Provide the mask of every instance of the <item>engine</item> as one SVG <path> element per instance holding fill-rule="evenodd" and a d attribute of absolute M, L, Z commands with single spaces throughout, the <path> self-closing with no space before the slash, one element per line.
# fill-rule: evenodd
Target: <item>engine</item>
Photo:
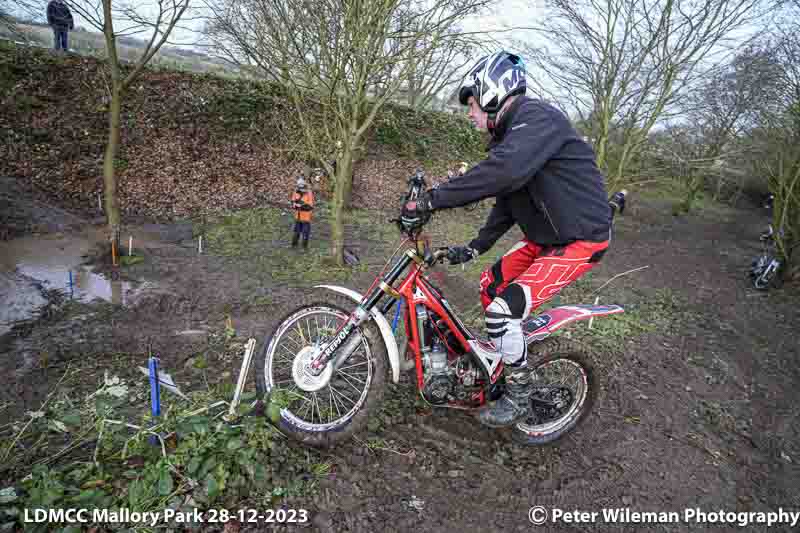
<path fill-rule="evenodd" d="M 446 323 L 433 313 L 429 315 L 423 306 L 418 306 L 417 311 L 418 326 L 421 336 L 422 345 L 426 347 L 422 355 L 424 376 L 423 380 L 422 395 L 430 404 L 441 405 L 453 402 L 464 405 L 472 404 L 475 394 L 482 389 L 480 372 L 468 355 L 464 354 L 456 337 L 447 327 Z M 448 347 L 460 356 L 456 360 L 448 359 Z"/>
<path fill-rule="evenodd" d="M 430 403 L 436 405 L 446 404 L 453 393 L 456 382 L 456 377 L 455 372 L 448 364 L 447 351 L 436 339 L 433 343 L 429 351 L 423 355 L 424 371 L 424 380 L 422 392 L 425 399 Z"/>

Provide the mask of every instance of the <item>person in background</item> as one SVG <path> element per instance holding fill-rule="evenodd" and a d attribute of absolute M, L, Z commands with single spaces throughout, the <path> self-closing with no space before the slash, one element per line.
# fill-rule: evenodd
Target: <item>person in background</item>
<path fill-rule="evenodd" d="M 51 0 L 47 7 L 47 21 L 49 26 L 53 29 L 54 35 L 54 49 L 59 50 L 68 51 L 68 31 L 74 30 L 74 23 L 71 12 L 66 4 L 61 0 Z"/>
<path fill-rule="evenodd" d="M 314 202 L 314 194 L 310 189 L 303 174 L 297 179 L 296 188 L 291 197 L 292 208 L 295 213 L 295 218 L 294 233 L 291 246 L 296 247 L 302 234 L 303 240 L 303 248 L 306 249 L 308 245 Z"/>

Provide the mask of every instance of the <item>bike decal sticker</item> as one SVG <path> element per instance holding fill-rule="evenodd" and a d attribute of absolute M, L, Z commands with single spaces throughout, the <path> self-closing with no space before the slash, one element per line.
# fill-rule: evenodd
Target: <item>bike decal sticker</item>
<path fill-rule="evenodd" d="M 546 326 L 551 322 L 552 318 L 549 314 L 542 314 L 538 316 L 529 320 L 524 323 L 524 329 L 526 333 L 532 333 L 537 330 Z"/>
<path fill-rule="evenodd" d="M 325 350 L 323 354 L 326 360 L 330 357 L 333 352 L 338 349 L 354 328 L 356 326 L 351 322 L 346 325 L 340 332 L 337 336 Z"/>

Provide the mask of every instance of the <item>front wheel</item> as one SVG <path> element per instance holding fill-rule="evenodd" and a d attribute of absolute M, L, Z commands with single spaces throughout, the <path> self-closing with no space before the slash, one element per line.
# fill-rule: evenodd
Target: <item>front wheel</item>
<path fill-rule="evenodd" d="M 529 365 L 533 390 L 530 401 L 530 411 L 526 418 L 514 427 L 513 438 L 522 444 L 531 445 L 540 445 L 550 443 L 559 439 L 572 430 L 589 414 L 595 402 L 598 388 L 595 370 L 590 358 L 574 343 L 555 337 L 551 337 L 529 347 Z"/>
<path fill-rule="evenodd" d="M 366 425 L 368 416 L 379 406 L 384 393 L 386 373 L 386 347 L 374 321 L 368 321 L 350 335 L 360 335 L 360 343 L 347 360 L 335 370 L 331 361 L 318 377 L 306 372 L 308 364 L 318 352 L 319 347 L 331 339 L 355 306 L 354 302 L 336 293 L 323 299 L 308 296 L 293 310 L 288 313 L 265 340 L 256 362 L 256 384 L 258 393 L 268 399 L 267 412 L 279 428 L 297 440 L 312 446 L 326 448 L 348 439 Z"/>

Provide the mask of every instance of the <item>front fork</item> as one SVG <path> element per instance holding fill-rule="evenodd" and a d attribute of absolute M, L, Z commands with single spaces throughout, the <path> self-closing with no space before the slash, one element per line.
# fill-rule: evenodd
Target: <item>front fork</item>
<path fill-rule="evenodd" d="M 320 375 L 330 361 L 334 359 L 334 368 L 340 367 L 356 349 L 362 341 L 362 334 L 352 335 L 355 330 L 371 318 L 371 311 L 380 301 L 384 295 L 388 294 L 393 297 L 383 306 L 385 311 L 399 295 L 391 286 L 413 261 L 419 261 L 419 256 L 412 251 L 408 250 L 372 291 L 368 294 L 363 302 L 359 304 L 354 312 L 340 329 L 335 336 L 310 363 L 308 371 L 315 376 Z M 334 358 L 334 353 L 338 351 L 339 353 Z"/>
<path fill-rule="evenodd" d="M 328 343 L 319 355 L 312 360 L 310 367 L 311 374 L 318 376 L 333 357 L 334 352 L 341 351 L 335 358 L 334 363 L 334 369 L 340 367 L 349 357 L 363 340 L 360 334 L 353 335 L 353 332 L 370 317 L 370 313 L 359 305 L 354 313 L 349 318 L 333 340 Z"/>

